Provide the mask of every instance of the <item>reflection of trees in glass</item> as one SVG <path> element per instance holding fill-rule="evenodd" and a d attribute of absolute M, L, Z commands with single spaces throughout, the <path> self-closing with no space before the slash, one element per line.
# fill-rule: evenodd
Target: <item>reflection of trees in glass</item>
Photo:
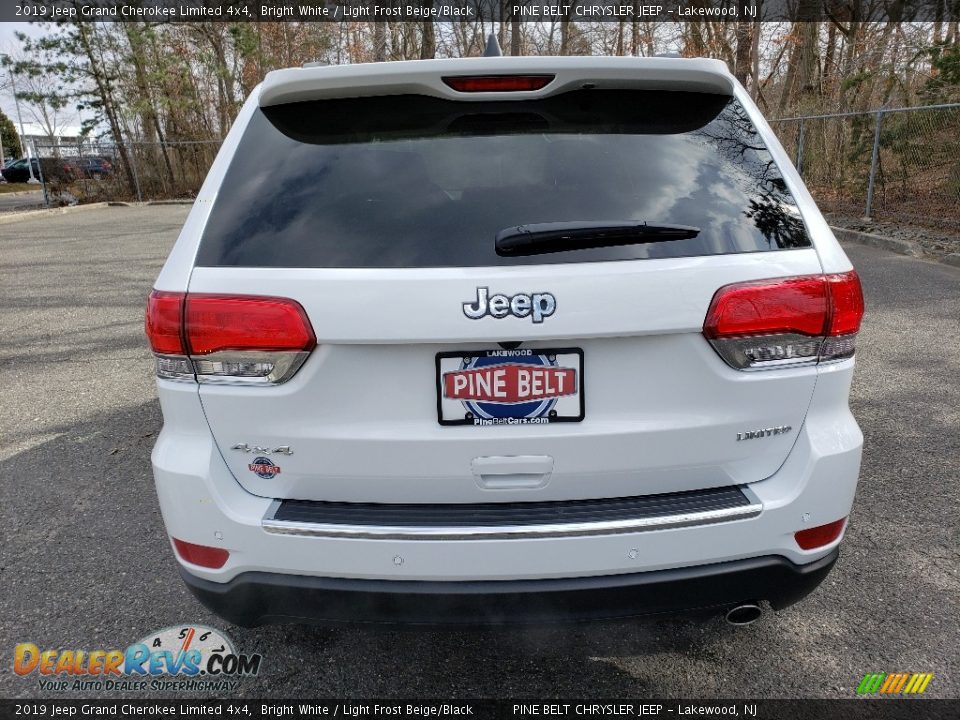
<path fill-rule="evenodd" d="M 804 226 L 800 217 L 786 210 L 783 204 L 785 197 L 789 198 L 784 181 L 779 178 L 768 180 L 755 198 L 749 198 L 750 209 L 745 211 L 745 215 L 752 219 L 758 230 L 762 233 L 769 243 L 774 241 L 779 248 L 804 247 L 809 246 Z M 766 190 L 768 186 L 776 190 Z"/>
<path fill-rule="evenodd" d="M 794 203 L 786 184 L 755 126 L 740 103 L 731 99 L 725 109 L 710 123 L 695 134 L 707 142 L 730 163 L 738 188 L 747 198 L 750 207 L 744 213 L 768 242 L 782 248 L 809 246 L 804 224 L 798 215 L 789 210 Z"/>

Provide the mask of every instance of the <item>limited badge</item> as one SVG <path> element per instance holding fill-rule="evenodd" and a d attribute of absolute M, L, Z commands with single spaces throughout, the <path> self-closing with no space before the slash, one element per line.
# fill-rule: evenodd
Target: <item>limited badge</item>
<path fill-rule="evenodd" d="M 265 479 L 271 479 L 281 472 L 281 468 L 273 463 L 270 459 L 266 457 L 258 456 L 248 465 L 248 469 L 253 472 L 259 477 Z"/>

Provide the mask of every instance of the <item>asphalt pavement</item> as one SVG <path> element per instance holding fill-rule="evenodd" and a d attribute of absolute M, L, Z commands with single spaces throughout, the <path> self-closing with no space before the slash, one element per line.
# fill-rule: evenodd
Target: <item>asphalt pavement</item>
<path fill-rule="evenodd" d="M 164 532 L 153 487 L 148 455 L 162 423 L 142 327 L 144 299 L 187 213 L 186 206 L 104 208 L 0 224 L 0 380 L 3 390 L 0 424 L 0 697 L 75 697 L 116 694 L 40 691 L 36 674 L 23 678 L 12 673 L 13 647 L 27 641 L 44 648 L 123 648 L 154 630 L 183 623 L 202 623 L 226 630 L 240 651 L 264 655 L 260 676 L 240 681 L 236 697 L 815 697 L 850 698 L 865 672 L 933 672 L 926 696 L 960 698 L 960 536 L 958 532 L 960 445 L 960 269 L 857 245 L 846 248 L 864 283 L 867 305 L 851 405 L 865 433 L 865 454 L 857 501 L 839 562 L 825 583 L 807 601 L 744 628 L 678 618 L 532 629 L 462 630 L 272 627 L 251 630 L 228 626 L 197 603 L 181 583 Z"/>
<path fill-rule="evenodd" d="M 0 193 L 0 212 L 26 210 L 40 208 L 44 207 L 44 199 L 42 190 L 37 190 L 33 191 L 20 191 L 8 193 Z"/>

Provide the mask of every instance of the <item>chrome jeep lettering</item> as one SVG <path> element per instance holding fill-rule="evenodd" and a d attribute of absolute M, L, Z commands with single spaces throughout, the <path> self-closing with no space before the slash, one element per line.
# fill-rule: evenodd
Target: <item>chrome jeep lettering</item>
<path fill-rule="evenodd" d="M 462 304 L 463 313 L 467 318 L 477 320 L 489 315 L 497 320 L 512 315 L 518 318 L 530 317 L 533 323 L 538 324 L 555 313 L 557 304 L 554 296 L 550 292 L 529 294 L 521 293 L 511 296 L 500 294 L 490 295 L 488 287 L 477 287 L 477 300 L 470 302 L 466 302 Z"/>

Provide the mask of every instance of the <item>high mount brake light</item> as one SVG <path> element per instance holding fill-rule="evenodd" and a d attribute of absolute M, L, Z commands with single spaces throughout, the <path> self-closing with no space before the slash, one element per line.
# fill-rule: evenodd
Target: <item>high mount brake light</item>
<path fill-rule="evenodd" d="M 465 93 L 480 92 L 511 92 L 540 90 L 554 80 L 555 75 L 488 75 L 486 76 L 450 76 L 442 78 L 443 82 L 454 90 Z"/>
<path fill-rule="evenodd" d="M 732 284 L 720 288 L 713 297 L 703 328 L 703 333 L 724 361 L 736 369 L 753 370 L 812 364 L 847 358 L 854 354 L 856 336 L 864 310 L 861 284 L 855 271 L 839 274 L 793 277 Z"/>
<path fill-rule="evenodd" d="M 153 291 L 148 301 L 145 329 L 156 358 L 158 376 L 164 378 L 208 382 L 254 384 L 279 384 L 293 376 L 316 345 L 314 333 L 304 310 L 296 301 L 284 298 L 232 295 L 192 294 Z"/>

